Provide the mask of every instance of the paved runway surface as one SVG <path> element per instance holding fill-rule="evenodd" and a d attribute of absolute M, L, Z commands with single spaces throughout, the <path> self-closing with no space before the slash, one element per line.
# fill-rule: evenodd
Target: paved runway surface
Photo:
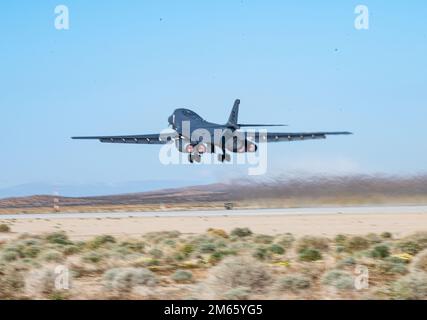
<path fill-rule="evenodd" d="M 268 234 L 272 235 L 289 232 L 297 236 L 308 235 L 319 235 L 332 237 L 339 233 L 354 234 L 380 233 L 385 231 L 392 232 L 394 237 L 400 237 L 418 231 L 427 231 L 427 206 L 372 206 L 368 207 L 302 208 L 280 209 L 267 209 L 191 211 L 100 213 L 64 213 L 0 215 L 0 223 L 7 223 L 12 231 L 8 233 L 0 233 L 0 241 L 5 240 L 25 234 L 43 234 L 63 230 L 73 239 L 87 239 L 102 234 L 107 234 L 122 237 L 138 237 L 142 234 L 150 232 L 176 230 L 186 234 L 202 233 L 211 228 L 223 229 L 228 232 L 237 227 L 247 227 L 256 233 Z"/>
<path fill-rule="evenodd" d="M 114 212 L 92 213 L 59 213 L 37 214 L 24 214 L 0 215 L 0 220 L 37 219 L 59 219 L 72 218 L 76 219 L 107 218 L 146 217 L 210 217 L 233 216 L 273 216 L 277 215 L 281 216 L 304 215 L 327 215 L 336 214 L 353 215 L 376 214 L 427 214 L 427 206 L 362 206 L 360 207 L 337 207 L 295 208 L 273 209 L 243 209 L 229 210 L 189 211 L 137 212 Z"/>

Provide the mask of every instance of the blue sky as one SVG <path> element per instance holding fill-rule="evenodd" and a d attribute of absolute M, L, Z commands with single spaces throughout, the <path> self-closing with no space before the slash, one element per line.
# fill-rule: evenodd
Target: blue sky
<path fill-rule="evenodd" d="M 321 141 L 310 141 L 269 145 L 269 175 L 293 172 L 404 174 L 426 172 L 427 168 L 427 61 L 427 3 L 423 1 L 233 1 L 25 1 L 19 0 L 0 4 L 0 85 L 2 89 L 0 97 L 0 187 L 36 182 L 73 184 L 118 183 L 147 180 L 218 181 L 247 175 L 243 165 L 165 166 L 159 163 L 157 146 L 115 145 L 70 140 L 69 136 L 80 135 L 156 133 L 166 127 L 168 117 L 176 107 L 189 107 L 210 121 L 225 122 L 235 97 L 241 99 L 240 122 L 277 122 L 290 124 L 286 131 L 349 130 L 356 134 L 350 137 L 334 137 Z M 68 5 L 70 15 L 70 30 L 57 31 L 54 27 L 54 7 L 59 4 Z M 354 8 L 358 3 L 368 6 L 370 14 L 370 30 L 356 30 Z"/>

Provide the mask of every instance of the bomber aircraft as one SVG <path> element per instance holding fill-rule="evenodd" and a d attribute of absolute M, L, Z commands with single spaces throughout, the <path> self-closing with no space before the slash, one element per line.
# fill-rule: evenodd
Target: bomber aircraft
<path fill-rule="evenodd" d="M 234 103 L 231 113 L 228 120 L 225 124 L 218 124 L 206 121 L 200 116 L 192 110 L 183 108 L 176 109 L 168 119 L 169 125 L 174 131 L 157 134 L 129 135 L 115 136 L 94 136 L 72 137 L 72 139 L 94 139 L 104 143 L 153 144 L 159 144 L 174 143 L 179 152 L 188 153 L 188 159 L 190 163 L 201 161 L 201 156 L 205 153 L 216 153 L 217 148 L 222 151 L 218 155 L 219 162 L 230 161 L 231 157 L 226 151 L 235 153 L 252 152 L 256 152 L 258 148 L 257 144 L 264 142 L 297 141 L 313 139 L 325 139 L 327 135 L 347 135 L 352 133 L 347 131 L 331 132 L 298 132 L 294 133 L 284 132 L 254 132 L 241 130 L 241 128 L 248 127 L 286 126 L 282 124 L 242 124 L 238 123 L 238 116 L 240 101 L 238 98 Z"/>

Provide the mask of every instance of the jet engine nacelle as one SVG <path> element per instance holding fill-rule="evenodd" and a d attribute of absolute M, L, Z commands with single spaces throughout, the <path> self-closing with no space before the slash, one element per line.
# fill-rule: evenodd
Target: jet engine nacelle
<path fill-rule="evenodd" d="M 190 141 L 183 139 L 177 139 L 175 142 L 176 147 L 179 152 L 186 153 L 193 153 L 194 149 L 194 145 L 190 143 Z"/>
<path fill-rule="evenodd" d="M 179 139 L 175 141 L 176 145 L 176 149 L 177 148 L 179 152 L 188 153 L 193 153 L 202 154 L 208 152 L 210 152 L 210 150 L 206 144 L 202 143 L 195 144 L 190 142 L 189 140 Z"/>
<path fill-rule="evenodd" d="M 256 152 L 258 147 L 255 143 L 246 139 L 242 140 L 241 139 L 233 138 L 234 139 L 229 139 L 226 143 L 226 149 L 230 151 L 235 153 L 252 152 Z"/>

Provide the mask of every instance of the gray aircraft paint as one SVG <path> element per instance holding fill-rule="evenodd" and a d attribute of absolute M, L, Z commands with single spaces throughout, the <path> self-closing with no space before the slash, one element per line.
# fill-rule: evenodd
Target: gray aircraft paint
<path fill-rule="evenodd" d="M 229 160 L 225 151 L 236 152 L 257 152 L 257 144 L 264 142 L 298 141 L 316 139 L 325 139 L 327 135 L 347 135 L 352 133 L 347 131 L 327 132 L 258 132 L 252 130 L 243 131 L 242 128 L 249 127 L 260 127 L 285 126 L 281 124 L 238 124 L 238 117 L 240 100 L 236 99 L 230 114 L 228 120 L 225 124 L 220 124 L 209 122 L 190 109 L 180 108 L 174 110 L 173 114 L 168 117 L 168 122 L 174 131 L 170 133 L 115 136 L 94 136 L 72 137 L 72 139 L 95 139 L 105 143 L 155 144 L 164 144 L 174 142 L 179 151 L 189 153 L 189 162 L 195 161 L 200 162 L 201 155 L 206 152 L 216 153 L 216 146 L 222 151 L 219 155 L 220 161 Z M 201 144 L 204 148 L 198 148 Z"/>

